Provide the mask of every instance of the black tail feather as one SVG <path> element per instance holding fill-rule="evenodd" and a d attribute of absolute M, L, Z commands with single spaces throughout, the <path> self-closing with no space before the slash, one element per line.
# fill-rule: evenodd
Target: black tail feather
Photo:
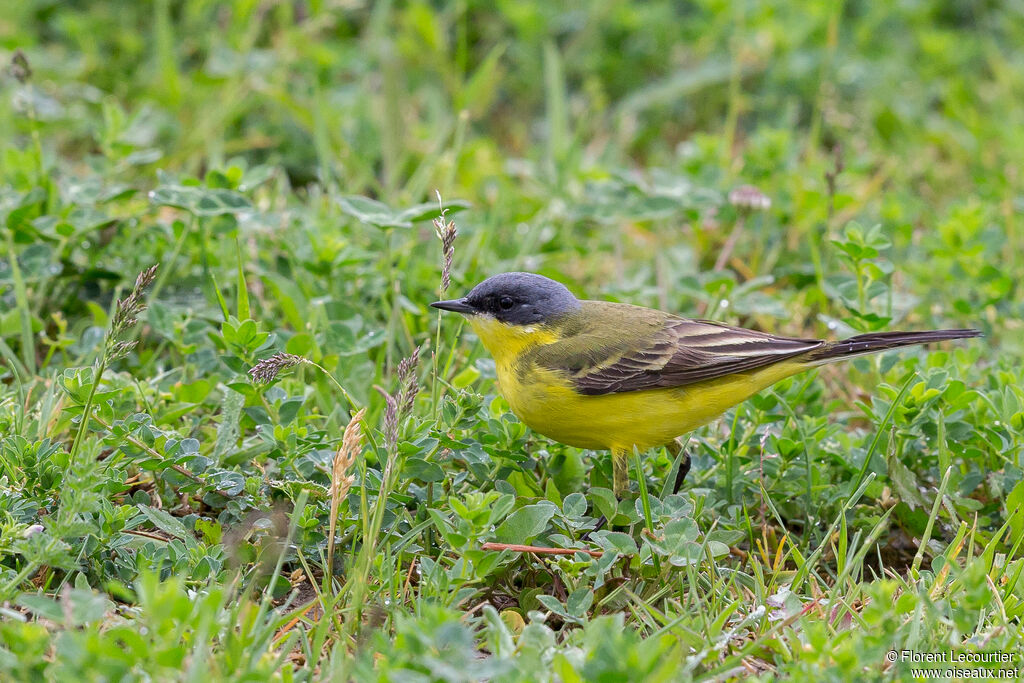
<path fill-rule="evenodd" d="M 899 331 L 872 333 L 855 336 L 844 340 L 830 343 L 811 353 L 808 357 L 812 362 L 821 362 L 841 359 L 908 346 L 965 338 L 981 337 L 983 333 L 974 329 L 948 329 L 917 332 L 909 332 Z"/>

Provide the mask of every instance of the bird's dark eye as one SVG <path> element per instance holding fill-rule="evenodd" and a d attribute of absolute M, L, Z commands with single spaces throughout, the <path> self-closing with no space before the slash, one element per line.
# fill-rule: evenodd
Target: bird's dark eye
<path fill-rule="evenodd" d="M 511 309 L 515 303 L 512 298 L 508 296 L 504 296 L 499 299 L 498 305 L 501 309 L 506 311 Z"/>

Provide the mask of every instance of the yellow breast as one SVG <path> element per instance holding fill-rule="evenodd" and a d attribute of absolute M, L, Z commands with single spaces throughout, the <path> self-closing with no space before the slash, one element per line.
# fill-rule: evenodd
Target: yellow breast
<path fill-rule="evenodd" d="M 515 360 L 530 346 L 558 341 L 556 335 L 548 329 L 507 325 L 482 316 L 469 321 L 495 360 L 500 391 L 516 415 L 532 429 L 557 441 L 576 447 L 598 449 L 643 449 L 664 445 L 673 439 L 713 420 L 729 408 L 768 386 L 801 370 L 803 366 L 793 363 L 782 363 L 759 370 L 677 388 L 663 388 L 593 396 L 580 394 L 573 389 L 567 376 L 548 369 L 518 366 Z"/>

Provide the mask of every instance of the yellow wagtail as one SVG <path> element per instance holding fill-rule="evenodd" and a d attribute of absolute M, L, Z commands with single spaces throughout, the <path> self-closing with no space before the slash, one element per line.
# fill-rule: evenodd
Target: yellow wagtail
<path fill-rule="evenodd" d="M 627 304 L 577 299 L 563 284 L 537 274 L 515 272 L 496 275 L 475 286 L 464 298 L 431 303 L 433 307 L 463 314 L 495 361 L 500 390 L 515 414 L 533 430 L 565 444 L 582 448 L 611 450 L 613 461 L 613 489 L 618 498 L 628 489 L 628 454 L 634 450 L 675 444 L 675 438 L 705 424 L 761 390 L 785 378 L 818 365 L 905 346 L 980 336 L 976 329 L 868 333 L 837 341 L 783 337 L 708 321 L 687 319 L 657 310 Z M 674 486 L 677 491 L 689 468 L 689 458 L 683 460 Z"/>

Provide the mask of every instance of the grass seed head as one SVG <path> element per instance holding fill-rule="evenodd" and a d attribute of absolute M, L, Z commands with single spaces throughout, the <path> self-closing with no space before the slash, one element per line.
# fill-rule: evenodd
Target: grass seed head
<path fill-rule="evenodd" d="M 128 296 L 118 301 L 111 328 L 112 333 L 115 337 L 137 324 L 137 316 L 143 312 L 146 308 L 144 297 L 145 290 L 154 282 L 158 264 L 141 272 L 138 276 L 131 292 Z"/>
<path fill-rule="evenodd" d="M 348 473 L 354 464 L 361 448 L 361 425 L 365 412 L 365 408 L 359 410 L 352 418 L 345 430 L 341 444 L 333 462 L 331 487 L 332 503 L 332 519 L 336 516 L 337 508 L 354 481 L 354 476 Z"/>
<path fill-rule="evenodd" d="M 385 442 L 388 452 L 392 452 L 397 443 L 398 429 L 398 402 L 396 398 L 377 385 L 375 387 L 385 400 L 386 406 L 382 429 L 385 438 Z"/>
<path fill-rule="evenodd" d="M 417 347 L 411 355 L 400 362 L 398 369 L 398 380 L 400 389 L 398 401 L 398 419 L 400 420 L 411 413 L 414 405 L 415 399 L 419 389 L 416 372 L 422 347 Z"/>
<path fill-rule="evenodd" d="M 274 381 L 280 372 L 288 368 L 308 362 L 305 358 L 297 355 L 280 352 L 259 362 L 248 372 L 252 381 L 257 384 L 266 384 Z"/>
<path fill-rule="evenodd" d="M 454 243 L 457 236 L 457 229 L 453 221 L 446 221 L 446 210 L 443 206 L 439 190 L 437 196 L 441 209 L 441 215 L 433 220 L 435 232 L 442 243 L 443 258 L 441 288 L 442 294 L 447 291 L 450 285 L 450 278 L 454 253 Z"/>
<path fill-rule="evenodd" d="M 347 495 L 350 488 L 354 482 L 354 475 L 349 474 L 361 450 L 362 442 L 361 424 L 365 414 L 365 408 L 355 413 L 345 429 L 341 444 L 334 458 L 331 479 L 331 496 L 328 541 L 328 574 L 333 576 L 333 565 L 338 513 L 340 503 Z"/>
<path fill-rule="evenodd" d="M 388 451 L 393 452 L 398 440 L 398 428 L 402 420 L 411 413 L 419 388 L 416 372 L 418 365 L 421 347 L 417 347 L 411 355 L 403 359 L 399 364 L 397 372 L 398 388 L 394 394 L 389 393 L 380 386 L 373 387 L 384 397 L 386 405 L 382 429 L 385 439 L 385 443 Z"/>
<path fill-rule="evenodd" d="M 106 341 L 105 355 L 107 362 L 127 356 L 136 345 L 136 341 L 119 341 L 118 338 L 137 324 L 139 315 L 146 310 L 145 292 L 154 282 L 158 264 L 155 264 L 138 275 L 134 286 L 129 295 L 118 301 Z"/>

